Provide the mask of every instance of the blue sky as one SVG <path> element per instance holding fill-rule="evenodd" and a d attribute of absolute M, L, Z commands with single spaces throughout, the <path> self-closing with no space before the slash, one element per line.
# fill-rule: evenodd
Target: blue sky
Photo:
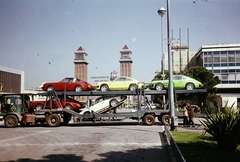
<path fill-rule="evenodd" d="M 167 8 L 166 4 L 166 0 L 0 0 L 0 65 L 21 70 L 25 72 L 25 87 L 38 87 L 42 82 L 49 81 L 58 81 L 65 77 L 74 76 L 74 53 L 81 44 L 88 55 L 88 81 L 93 84 L 96 84 L 89 78 L 95 76 L 108 76 L 114 70 L 120 73 L 120 51 L 126 43 L 132 52 L 133 68 L 133 78 L 149 83 L 153 79 L 155 71 L 161 67 L 161 18 L 156 11 L 161 7 Z M 170 0 L 170 28 L 173 29 L 174 44 L 179 37 L 179 29 L 181 29 L 181 39 L 183 44 L 187 44 L 187 29 L 189 28 L 190 51 L 196 51 L 203 45 L 211 44 L 234 43 L 240 43 L 240 23 L 239 19 L 240 11 L 240 0 Z M 166 13 L 163 18 L 163 37 L 166 38 Z M 164 42 L 164 53 L 167 49 L 167 45 Z"/>

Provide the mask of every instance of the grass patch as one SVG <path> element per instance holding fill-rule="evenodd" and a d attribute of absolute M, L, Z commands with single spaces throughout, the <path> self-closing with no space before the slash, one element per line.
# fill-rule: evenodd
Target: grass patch
<path fill-rule="evenodd" d="M 237 151 L 233 152 L 222 151 L 217 148 L 217 143 L 213 138 L 212 136 L 208 134 L 202 135 L 201 133 L 187 132 L 171 132 L 171 133 L 181 152 L 187 162 L 209 162 L 216 161 L 220 162 L 233 161 L 239 161 L 240 157 L 240 146 L 238 146 Z"/>

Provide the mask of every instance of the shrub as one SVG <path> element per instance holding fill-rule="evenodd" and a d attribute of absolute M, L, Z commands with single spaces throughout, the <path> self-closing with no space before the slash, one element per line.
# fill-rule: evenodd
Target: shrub
<path fill-rule="evenodd" d="M 206 114 L 210 114 L 215 113 L 215 108 L 211 106 L 206 106 L 208 107 L 204 107 L 202 110 L 202 113 Z"/>
<path fill-rule="evenodd" d="M 226 103 L 225 107 L 221 108 L 222 109 L 219 108 L 217 112 L 214 114 L 206 113 L 207 117 L 205 121 L 201 121 L 201 122 L 205 128 L 205 131 L 213 136 L 215 140 L 216 140 L 218 144 L 218 148 L 222 150 L 235 151 L 239 143 L 240 139 L 240 118 L 239 111 L 233 109 L 233 105 L 229 108 Z"/>

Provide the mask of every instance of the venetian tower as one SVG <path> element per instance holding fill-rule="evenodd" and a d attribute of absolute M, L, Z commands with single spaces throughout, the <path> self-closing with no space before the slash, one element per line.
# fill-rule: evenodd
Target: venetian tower
<path fill-rule="evenodd" d="M 125 44 L 120 52 L 121 56 L 120 57 L 119 63 L 120 61 L 120 76 L 125 76 L 132 77 L 132 66 L 133 60 L 132 62 L 131 55 L 132 53 L 126 44 Z M 126 104 L 129 105 L 133 105 L 134 100 L 133 96 L 128 96 L 126 100 Z"/>
<path fill-rule="evenodd" d="M 132 64 L 133 62 L 131 58 L 132 53 L 126 44 L 125 44 L 120 52 L 121 56 L 119 61 L 120 63 L 120 76 L 125 76 L 132 77 Z"/>
<path fill-rule="evenodd" d="M 78 50 L 73 53 L 75 54 L 74 61 L 74 75 L 75 77 L 80 79 L 84 81 L 87 81 L 88 76 L 87 75 L 88 71 L 87 66 L 88 68 L 87 55 L 88 55 L 82 46 L 81 46 L 77 49 Z M 86 97 L 82 96 L 78 98 L 77 99 L 81 101 L 86 101 Z"/>

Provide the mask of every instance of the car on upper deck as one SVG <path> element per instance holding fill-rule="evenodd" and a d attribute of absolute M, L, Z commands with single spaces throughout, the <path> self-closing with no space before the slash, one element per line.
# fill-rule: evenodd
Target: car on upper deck
<path fill-rule="evenodd" d="M 137 89 L 143 89 L 145 88 L 145 84 L 144 83 L 130 77 L 124 76 L 120 76 L 115 79 L 111 81 L 98 82 L 96 86 L 96 90 L 99 91 L 121 91 L 128 90 L 135 91 Z"/>
<path fill-rule="evenodd" d="M 203 84 L 197 80 L 184 75 L 173 75 L 173 78 L 172 78 L 174 89 L 183 89 L 192 90 L 198 88 L 203 88 Z M 154 90 L 159 90 L 159 91 L 164 89 L 168 89 L 169 83 L 169 79 L 165 80 L 153 80 L 149 86 L 149 89 Z"/>
<path fill-rule="evenodd" d="M 93 86 L 87 82 L 82 80 L 78 78 L 68 77 L 65 78 L 58 82 L 45 82 L 40 86 L 43 91 L 48 91 L 52 90 L 57 91 L 73 91 L 77 92 L 86 91 L 90 91 L 95 89 L 94 86 Z"/>

